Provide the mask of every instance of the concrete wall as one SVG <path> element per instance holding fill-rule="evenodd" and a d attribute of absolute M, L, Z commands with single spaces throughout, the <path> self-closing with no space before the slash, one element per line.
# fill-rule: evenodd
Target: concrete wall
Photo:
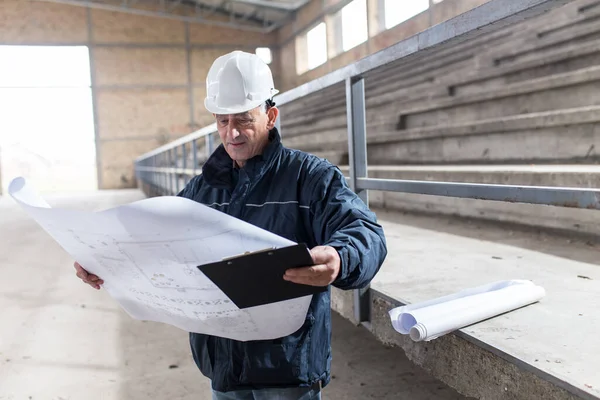
<path fill-rule="evenodd" d="M 88 45 L 90 50 L 95 111 L 98 176 L 99 188 L 106 189 L 136 187 L 132 161 L 139 155 L 212 122 L 202 105 L 205 89 L 204 79 L 211 63 L 218 56 L 235 49 L 254 51 L 256 47 L 274 45 L 275 37 L 223 28 L 164 19 L 28 0 L 1 0 L 0 5 L 0 43 L 6 45 Z"/>
<path fill-rule="evenodd" d="M 281 67 L 280 85 L 283 90 L 288 90 L 319 77 L 381 50 L 399 41 L 414 35 L 430 27 L 485 3 L 490 0 L 447 0 L 437 4 L 432 4 L 428 10 L 390 29 L 385 30 L 379 17 L 378 0 L 367 0 L 369 39 L 361 45 L 330 58 L 325 64 L 299 75 L 296 73 L 299 54 L 305 54 L 297 46 L 296 37 L 305 33 L 320 22 L 326 20 L 328 16 L 340 10 L 349 1 L 339 0 L 313 0 L 296 13 L 295 20 L 278 30 L 279 50 L 278 54 Z"/>

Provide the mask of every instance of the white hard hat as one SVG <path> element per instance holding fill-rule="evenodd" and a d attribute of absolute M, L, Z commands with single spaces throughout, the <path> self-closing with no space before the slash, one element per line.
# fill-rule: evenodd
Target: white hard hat
<path fill-rule="evenodd" d="M 267 64 L 254 54 L 238 51 L 234 51 L 216 59 L 208 72 L 206 82 L 207 96 L 205 100 L 205 106 L 208 111 L 215 114 L 234 114 L 246 112 L 262 104 L 279 92 L 275 89 L 271 71 Z"/>

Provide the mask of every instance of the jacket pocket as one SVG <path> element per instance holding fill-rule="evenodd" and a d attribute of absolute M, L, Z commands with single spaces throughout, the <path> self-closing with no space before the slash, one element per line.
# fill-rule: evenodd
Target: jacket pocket
<path fill-rule="evenodd" d="M 195 333 L 190 333 L 189 336 L 192 353 L 193 358 L 197 366 L 203 375 L 210 379 L 213 379 L 213 371 L 215 356 L 215 348 L 214 343 L 209 343 L 210 338 L 209 336 Z"/>
<path fill-rule="evenodd" d="M 301 328 L 293 334 L 279 339 L 264 341 L 253 341 L 245 343 L 244 365 L 242 377 L 245 383 L 256 386 L 276 386 L 295 385 L 308 382 L 310 367 L 308 357 L 314 317 L 310 314 Z"/>

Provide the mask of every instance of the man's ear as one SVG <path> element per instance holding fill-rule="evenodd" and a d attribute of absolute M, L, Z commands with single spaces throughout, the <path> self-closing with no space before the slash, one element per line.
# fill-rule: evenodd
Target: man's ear
<path fill-rule="evenodd" d="M 273 128 L 274 127 L 279 114 L 279 111 L 277 107 L 272 107 L 267 110 L 268 123 L 267 126 L 269 130 Z"/>

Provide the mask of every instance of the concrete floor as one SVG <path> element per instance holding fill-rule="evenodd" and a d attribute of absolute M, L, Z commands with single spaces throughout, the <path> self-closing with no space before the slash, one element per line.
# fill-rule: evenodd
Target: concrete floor
<path fill-rule="evenodd" d="M 131 320 L 105 292 L 94 290 L 83 284 L 75 277 L 71 258 L 30 218 L 8 196 L 0 197 L 0 368 L 0 399 L 101 400 L 126 399 L 210 399 L 209 385 L 194 365 L 189 352 L 186 333 L 167 325 Z M 444 400 L 464 398 L 411 363 L 398 348 L 384 348 L 367 330 L 352 325 L 335 314 L 333 320 L 333 381 L 324 391 L 324 399 L 397 399 L 416 400 L 435 399 Z M 59 207 L 98 210 L 141 199 L 143 195 L 135 190 L 45 197 L 52 206 Z"/>

